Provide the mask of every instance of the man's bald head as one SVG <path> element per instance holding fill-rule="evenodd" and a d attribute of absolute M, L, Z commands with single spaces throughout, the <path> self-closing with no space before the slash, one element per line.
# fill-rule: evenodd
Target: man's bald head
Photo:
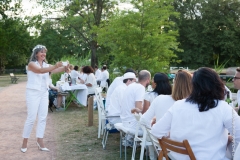
<path fill-rule="evenodd" d="M 151 79 L 151 73 L 149 71 L 145 70 L 141 70 L 139 73 L 138 78 L 138 82 L 143 82 Z"/>

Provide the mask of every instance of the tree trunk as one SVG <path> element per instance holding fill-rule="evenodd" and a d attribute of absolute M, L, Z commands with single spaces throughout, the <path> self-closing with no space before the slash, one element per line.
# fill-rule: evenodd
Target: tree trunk
<path fill-rule="evenodd" d="M 97 63 L 97 55 L 96 57 L 97 49 L 97 42 L 96 41 L 92 41 L 91 44 L 91 48 L 90 46 L 91 52 L 91 66 L 94 68 Z"/>

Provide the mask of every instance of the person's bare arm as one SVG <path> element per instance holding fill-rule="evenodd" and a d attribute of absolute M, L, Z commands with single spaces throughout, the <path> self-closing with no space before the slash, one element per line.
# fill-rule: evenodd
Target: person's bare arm
<path fill-rule="evenodd" d="M 139 109 L 142 113 L 143 108 L 142 103 L 142 101 L 136 101 L 135 104 L 135 108 Z"/>
<path fill-rule="evenodd" d="M 28 70 L 29 70 L 36 73 L 44 73 L 51 72 L 59 67 L 63 66 L 62 65 L 62 62 L 58 62 L 54 65 L 50 65 L 49 67 L 45 67 L 43 68 L 37 65 L 33 62 L 30 62 L 28 65 Z"/>
<path fill-rule="evenodd" d="M 61 67 L 57 68 L 51 71 L 51 73 L 55 73 L 64 72 L 66 70 L 65 67 Z"/>
<path fill-rule="evenodd" d="M 144 100 L 144 103 L 142 113 L 143 114 L 147 111 L 150 105 L 150 102 L 146 100 Z"/>
<path fill-rule="evenodd" d="M 86 83 L 86 86 L 92 87 L 92 84 L 90 83 Z"/>

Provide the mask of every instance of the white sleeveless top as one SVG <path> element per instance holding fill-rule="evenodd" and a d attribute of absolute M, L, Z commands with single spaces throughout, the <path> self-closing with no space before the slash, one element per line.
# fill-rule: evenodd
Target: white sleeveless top
<path fill-rule="evenodd" d="M 45 73 L 36 73 L 28 70 L 27 73 L 27 75 L 28 79 L 26 88 L 31 89 L 33 89 L 41 91 L 47 90 L 49 87 L 49 72 Z M 43 63 L 43 68 L 48 67 L 49 67 L 49 64 L 48 64 L 44 62 Z M 33 63 L 37 64 L 40 68 L 41 67 L 39 63 L 37 61 Z"/>

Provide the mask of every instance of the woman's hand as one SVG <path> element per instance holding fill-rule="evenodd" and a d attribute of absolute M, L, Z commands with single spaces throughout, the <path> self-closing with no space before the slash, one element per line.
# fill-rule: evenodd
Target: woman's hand
<path fill-rule="evenodd" d="M 57 68 L 64 66 L 62 65 L 64 64 L 60 61 L 61 62 L 58 62 L 54 65 L 58 67 Z"/>
<path fill-rule="evenodd" d="M 138 108 L 135 108 L 131 110 L 131 113 L 141 113 L 143 111 Z"/>

